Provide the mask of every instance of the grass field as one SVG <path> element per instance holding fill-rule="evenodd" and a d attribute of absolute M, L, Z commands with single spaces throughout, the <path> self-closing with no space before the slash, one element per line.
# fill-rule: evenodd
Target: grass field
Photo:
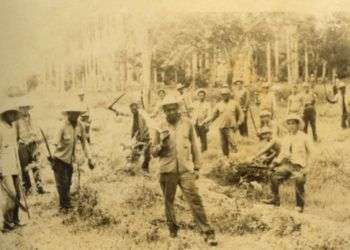
<path fill-rule="evenodd" d="M 101 93 L 89 99 L 93 114 L 92 151 L 97 163 L 95 170 L 91 171 L 84 165 L 82 166 L 81 193 L 73 195 L 76 208 L 70 215 L 59 215 L 57 207 L 57 195 L 51 169 L 44 160 L 42 172 L 45 184 L 50 193 L 43 196 L 33 194 L 27 198 L 32 211 L 30 220 L 22 213 L 22 219 L 26 226 L 12 233 L 0 235 L 0 249 L 208 249 L 192 220 L 189 207 L 178 190 L 176 201 L 176 212 L 181 227 L 180 236 L 175 240 L 169 238 L 165 221 L 162 195 L 158 182 L 158 169 L 156 160 L 152 160 L 150 177 L 145 177 L 138 173 L 134 176 L 129 176 L 122 171 L 124 164 L 125 154 L 119 143 L 128 142 L 131 125 L 130 118 L 117 118 L 109 111 L 104 108 L 114 98 L 112 93 Z M 266 194 L 268 187 L 263 186 L 263 192 L 255 190 L 248 186 L 236 187 L 219 183 L 207 175 L 213 168 L 222 167 L 217 131 L 214 124 L 209 134 L 209 150 L 203 156 L 203 167 L 200 178 L 197 182 L 206 207 L 209 219 L 217 233 L 219 244 L 218 249 L 350 249 L 350 162 L 346 159 L 350 159 L 350 129 L 344 130 L 340 129 L 339 105 L 333 106 L 323 102 L 317 105 L 318 119 L 317 127 L 320 138 L 320 142 L 314 144 L 310 168 L 307 175 L 305 212 L 301 215 L 294 211 L 294 187 L 292 182 L 288 182 L 281 188 L 282 203 L 279 209 L 264 205 L 260 201 Z M 59 111 L 67 97 L 61 96 L 32 94 L 31 98 L 36 106 L 32 116 L 48 135 L 51 141 L 59 125 L 60 115 Z M 235 158 L 242 161 L 257 151 L 257 140 L 252 134 L 250 138 L 239 138 L 239 152 Z M 120 102 L 120 109 L 127 112 L 129 96 Z M 285 107 L 280 105 L 281 109 L 277 117 L 282 120 Z M 77 174 L 73 180 L 73 192 L 77 191 Z M 249 124 L 251 133 L 253 124 Z"/>

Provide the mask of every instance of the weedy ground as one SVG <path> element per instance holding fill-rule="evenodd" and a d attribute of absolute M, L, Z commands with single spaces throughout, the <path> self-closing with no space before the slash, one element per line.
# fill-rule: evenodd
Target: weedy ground
<path fill-rule="evenodd" d="M 51 193 L 41 196 L 34 193 L 28 197 L 31 213 L 30 221 L 22 212 L 21 217 L 26 226 L 9 234 L 0 234 L 0 249 L 208 249 L 192 219 L 190 210 L 179 189 L 175 204 L 177 216 L 181 229 L 178 239 L 169 239 L 164 214 L 163 198 L 158 181 L 158 162 L 152 159 L 150 176 L 145 176 L 137 171 L 134 177 L 123 171 L 125 160 L 125 153 L 119 143 L 129 142 L 131 123 L 130 117 L 117 117 L 105 108 L 113 98 L 112 93 L 101 93 L 89 98 L 93 115 L 92 137 L 93 143 L 91 150 L 96 162 L 96 169 L 90 172 L 85 163 L 79 167 L 81 173 L 80 190 L 77 185 L 77 166 L 73 179 L 72 197 L 74 208 L 72 212 L 66 215 L 58 214 L 57 197 L 52 171 L 45 160 L 45 148 L 42 146 L 42 172 L 46 189 Z M 209 150 L 203 156 L 203 165 L 200 178 L 197 183 L 205 205 L 210 223 L 216 231 L 220 249 L 350 249 L 350 164 L 348 160 L 350 156 L 350 130 L 340 129 L 339 106 L 321 103 L 317 106 L 320 142 L 313 144 L 313 153 L 307 177 L 306 192 L 306 209 L 302 215 L 294 211 L 294 184 L 289 181 L 281 188 L 282 202 L 281 207 L 275 208 L 262 204 L 261 200 L 268 194 L 268 185 L 263 185 L 261 191 L 249 185 L 232 186 L 225 180 L 225 176 L 230 170 L 221 158 L 217 130 L 214 124 L 209 134 Z M 47 95 L 39 98 L 40 93 L 32 93 L 33 100 L 37 100 L 37 105 L 33 112 L 33 117 L 46 133 L 51 143 L 62 118 L 59 111 L 65 104 L 58 100 L 68 100 L 67 96 L 56 97 Z M 246 160 L 260 147 L 253 133 L 253 126 L 250 121 L 251 138 L 238 138 L 240 152 L 232 158 L 240 163 Z M 128 113 L 128 96 L 117 107 Z M 283 117 L 284 108 L 282 103 L 282 109 L 278 117 Z M 41 101 L 48 105 L 39 105 Z M 256 116 L 258 111 L 252 110 Z"/>

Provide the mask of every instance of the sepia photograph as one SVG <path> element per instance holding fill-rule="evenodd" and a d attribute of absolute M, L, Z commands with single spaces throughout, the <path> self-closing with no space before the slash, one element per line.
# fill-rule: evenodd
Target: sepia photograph
<path fill-rule="evenodd" d="M 339 0 L 265 0 L 192 0 L 129 0 L 0 0 L 0 250 L 12 250 L 141 249 L 178 250 L 221 249 L 254 250 L 348 250 L 350 246 L 350 2 Z"/>

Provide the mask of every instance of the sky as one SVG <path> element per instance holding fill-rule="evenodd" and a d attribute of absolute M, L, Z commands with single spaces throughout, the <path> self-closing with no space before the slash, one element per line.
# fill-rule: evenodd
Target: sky
<path fill-rule="evenodd" d="M 281 0 L 207 0 L 194 0 L 190 1 L 180 0 L 136 0 L 132 1 L 110 0 L 99 1 L 95 0 L 0 0 L 0 86 L 12 84 L 20 84 L 27 76 L 41 71 L 44 63 L 46 56 L 62 56 L 65 42 L 68 33 L 77 29 L 101 13 L 111 14 L 121 12 L 143 12 L 142 19 L 146 16 L 157 16 L 157 13 L 166 11 L 173 12 L 194 12 L 199 11 L 203 12 L 212 11 L 218 12 L 241 11 L 299 11 L 312 13 L 320 17 L 332 11 L 343 10 L 350 10 L 350 1 L 336 0 L 295 0 L 291 1 Z"/>

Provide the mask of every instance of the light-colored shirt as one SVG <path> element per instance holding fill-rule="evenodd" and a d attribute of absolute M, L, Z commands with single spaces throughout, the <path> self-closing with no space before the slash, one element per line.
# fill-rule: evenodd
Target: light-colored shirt
<path fill-rule="evenodd" d="M 302 95 L 304 106 L 304 108 L 311 107 L 313 107 L 315 103 L 316 99 L 316 96 L 314 92 L 310 91 L 309 93 L 304 92 Z"/>
<path fill-rule="evenodd" d="M 221 128 L 234 128 L 241 124 L 242 122 L 243 117 L 241 108 L 239 104 L 236 100 L 229 100 L 228 102 L 220 101 L 216 106 L 214 109 L 214 116 L 218 116 L 218 127 Z"/>
<path fill-rule="evenodd" d="M 3 176 L 16 175 L 20 173 L 18 152 L 17 141 L 17 137 L 15 125 L 11 126 L 4 121 L 0 121 L 0 172 Z"/>
<path fill-rule="evenodd" d="M 59 131 L 56 141 L 56 148 L 54 154 L 55 157 L 61 160 L 66 163 L 71 164 L 73 163 L 76 146 L 79 139 L 82 146 L 86 157 L 89 158 L 89 150 L 88 145 L 86 141 L 85 133 L 83 125 L 79 121 L 75 128 L 67 121 L 66 121 Z"/>
<path fill-rule="evenodd" d="M 154 157 L 158 157 L 160 165 L 160 173 L 178 172 L 180 173 L 190 171 L 195 168 L 199 169 L 199 152 L 198 147 L 196 143 L 195 134 L 193 126 L 189 119 L 185 117 L 181 117 L 179 121 L 174 125 L 169 124 L 167 121 L 163 121 L 160 126 L 159 130 L 157 131 L 153 141 L 151 151 Z M 165 142 L 166 147 L 162 151 L 161 146 L 161 137 L 165 134 L 169 134 L 168 138 Z"/>
<path fill-rule="evenodd" d="M 189 94 L 185 93 L 183 95 L 179 94 L 180 104 L 180 109 L 181 113 L 187 116 L 188 117 L 190 117 L 193 109 L 192 97 Z"/>
<path fill-rule="evenodd" d="M 38 141 L 39 139 L 38 133 L 37 132 L 33 124 L 32 120 L 30 116 L 26 115 L 27 116 L 21 116 L 19 120 L 16 123 L 16 128 L 18 132 L 18 139 L 25 144 L 27 144 Z"/>
<path fill-rule="evenodd" d="M 310 141 L 307 135 L 301 131 L 298 131 L 297 133 L 293 135 L 293 134 L 286 135 L 282 140 L 282 148 L 281 153 L 279 157 L 278 156 L 279 160 L 285 159 L 289 159 L 289 160 L 292 164 L 296 164 L 301 166 L 302 167 L 307 167 L 310 154 L 311 154 Z"/>
<path fill-rule="evenodd" d="M 301 115 L 303 111 L 304 105 L 303 99 L 301 95 L 297 94 L 293 95 L 290 95 L 288 99 L 288 114 L 296 114 Z"/>
<path fill-rule="evenodd" d="M 193 103 L 193 110 L 192 114 L 193 120 L 195 125 L 202 126 L 204 122 L 208 119 L 210 114 L 211 114 L 211 107 L 209 102 L 205 101 L 197 101 Z"/>

